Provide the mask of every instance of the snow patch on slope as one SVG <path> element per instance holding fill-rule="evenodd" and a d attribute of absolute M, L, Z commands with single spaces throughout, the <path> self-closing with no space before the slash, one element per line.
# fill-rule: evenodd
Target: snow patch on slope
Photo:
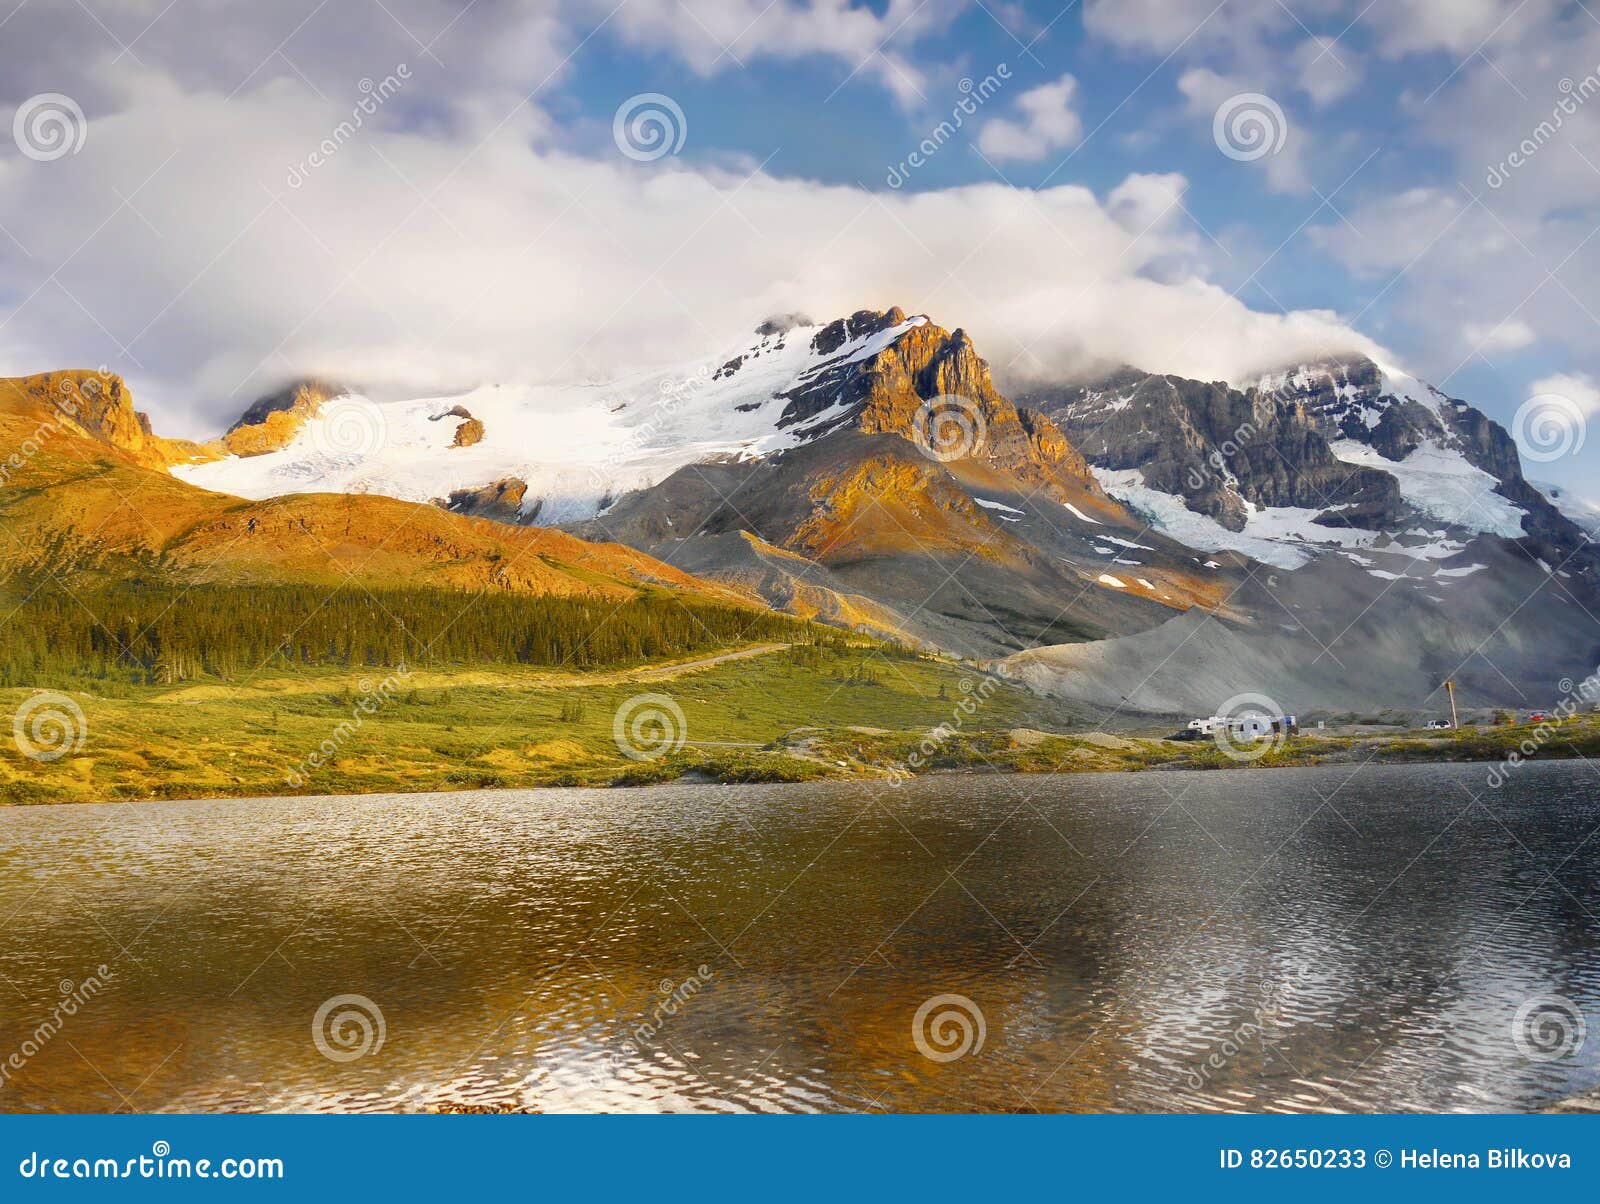
<path fill-rule="evenodd" d="M 1494 476 L 1471 464 L 1459 453 L 1427 441 L 1413 450 L 1403 461 L 1391 461 L 1369 446 L 1349 439 L 1332 442 L 1331 449 L 1336 457 L 1344 462 L 1385 471 L 1397 479 L 1403 499 L 1430 517 L 1475 531 L 1510 538 L 1521 538 L 1524 511 L 1494 490 L 1499 483 Z"/>
<path fill-rule="evenodd" d="M 1082 521 L 1094 525 L 1102 525 L 1100 521 L 1089 516 L 1076 506 L 1069 502 L 1063 502 L 1063 505 L 1075 516 Z"/>
<path fill-rule="evenodd" d="M 172 467 L 172 474 L 196 486 L 254 499 L 301 492 L 377 493 L 423 503 L 512 476 L 527 483 L 527 507 L 542 503 L 537 521 L 546 524 L 591 518 L 627 491 L 651 486 L 688 464 L 725 456 L 753 458 L 798 446 L 850 412 L 841 404 L 797 426 L 777 427 L 788 402 L 779 396 L 822 370 L 870 357 L 928 319 L 919 315 L 891 328 L 853 339 L 825 357 L 810 347 L 819 326 L 801 327 L 761 336 L 722 366 L 695 364 L 610 381 L 515 387 L 485 386 L 459 396 L 376 402 L 361 397 L 324 405 L 287 446 L 271 454 Z M 461 405 L 485 425 L 483 439 L 470 447 L 451 447 L 457 423 L 444 415 Z"/>
<path fill-rule="evenodd" d="M 1421 542 L 1403 543 L 1386 533 L 1359 528 L 1330 527 L 1313 521 L 1322 511 L 1297 507 L 1259 507 L 1247 501 L 1244 530 L 1235 533 L 1209 516 L 1190 510 L 1181 497 L 1148 487 L 1139 469 L 1111 470 L 1096 467 L 1092 471 L 1105 491 L 1145 517 L 1155 530 L 1199 551 L 1235 551 L 1275 567 L 1292 570 L 1303 566 L 1319 552 L 1381 551 L 1415 560 L 1438 560 L 1457 554 L 1463 545 L 1448 539 L 1443 531 L 1429 532 L 1418 528 L 1402 538 Z"/>
<path fill-rule="evenodd" d="M 1600 503 L 1574 494 L 1565 487 L 1543 482 L 1531 482 L 1558 510 L 1592 537 L 1600 538 Z"/>
<path fill-rule="evenodd" d="M 973 496 L 972 500 L 981 507 L 991 510 L 1006 512 L 1010 514 L 1020 516 L 1026 514 L 1023 510 L 995 501 L 979 497 Z"/>
<path fill-rule="evenodd" d="M 1183 544 L 1202 551 L 1238 551 L 1259 561 L 1286 569 L 1299 568 L 1310 560 L 1310 551 L 1293 547 L 1283 542 L 1288 524 L 1284 517 L 1267 510 L 1252 513 L 1243 533 L 1231 531 L 1212 518 L 1189 509 L 1180 497 L 1147 487 L 1139 469 L 1113 470 L 1096 467 L 1092 471 L 1105 491 L 1144 516 L 1154 528 Z M 1311 518 L 1316 512 L 1302 511 Z"/>

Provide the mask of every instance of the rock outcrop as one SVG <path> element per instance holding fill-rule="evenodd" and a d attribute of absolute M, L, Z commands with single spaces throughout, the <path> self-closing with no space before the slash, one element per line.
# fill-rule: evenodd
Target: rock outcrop
<path fill-rule="evenodd" d="M 171 463 L 213 458 L 219 453 L 189 441 L 166 439 L 154 434 L 147 414 L 134 409 L 131 391 L 119 375 L 96 370 L 69 370 L 38 375 L 13 382 L 28 397 L 43 406 L 64 428 L 108 445 L 136 463 L 146 467 L 165 468 Z"/>
<path fill-rule="evenodd" d="M 290 443 L 308 419 L 314 416 L 326 401 L 349 393 L 349 389 L 338 383 L 312 378 L 293 382 L 254 401 L 219 441 L 228 453 L 243 457 L 261 455 L 279 450 Z"/>
<path fill-rule="evenodd" d="M 1325 435 L 1302 406 L 1236 390 L 1220 382 L 1201 382 L 1174 376 L 1125 372 L 1095 386 L 1037 398 L 1063 423 L 1080 451 L 1097 465 L 1114 470 L 1139 469 L 1149 487 L 1181 497 L 1187 506 L 1238 532 L 1244 525 L 1248 506 L 1291 506 L 1319 511 L 1323 524 L 1378 526 L 1395 521 L 1402 499 L 1396 480 L 1382 472 L 1339 462 Z"/>
<path fill-rule="evenodd" d="M 540 508 L 537 501 L 528 515 L 522 513 L 527 487 L 525 482 L 517 478 L 503 478 L 480 487 L 454 490 L 444 499 L 434 499 L 434 504 L 455 513 L 510 523 L 533 522 Z"/>
<path fill-rule="evenodd" d="M 894 434 L 914 442 L 941 460 L 970 459 L 988 461 L 1037 486 L 1066 486 L 1098 492 L 1088 465 L 1055 423 L 1042 412 L 1018 408 L 994 387 L 989 368 L 964 330 L 948 331 L 926 320 L 909 319 L 900 308 L 882 313 L 862 311 L 826 326 L 813 337 L 813 350 L 830 355 L 852 340 L 889 333 L 913 320 L 918 322 L 873 354 L 830 367 L 789 391 L 780 425 L 804 428 L 812 437 L 848 427 L 866 434 Z"/>

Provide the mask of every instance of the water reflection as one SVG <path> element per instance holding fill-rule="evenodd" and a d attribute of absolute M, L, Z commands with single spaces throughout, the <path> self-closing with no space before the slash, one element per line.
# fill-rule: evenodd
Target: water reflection
<path fill-rule="evenodd" d="M 15 809 L 0 813 L 1 1052 L 30 1049 L 0 1086 L 5 1110 L 420 1109 L 459 1104 L 556 1110 L 1366 1110 L 1530 1108 L 1595 1085 L 1600 1076 L 1600 837 L 1600 772 L 1571 763 L 1530 767 L 1498 793 L 1483 788 L 1481 767 L 1347 767 L 1266 772 L 928 779 L 895 789 L 832 785 L 537 792 Z M 1523 1002 L 1546 994 L 1574 1001 L 1595 1034 L 1568 1056 L 1540 1062 L 1514 1047 L 1510 1025 Z M 943 993 L 970 998 L 986 1025 L 982 1049 L 944 1063 L 919 1054 L 910 1029 L 920 1004 Z M 382 1013 L 384 1043 L 369 1055 L 338 1063 L 320 1053 L 311 1026 L 320 1004 L 358 994 Z M 43 1034 L 64 982 L 80 983 L 103 963 L 114 976 L 105 990 Z"/>

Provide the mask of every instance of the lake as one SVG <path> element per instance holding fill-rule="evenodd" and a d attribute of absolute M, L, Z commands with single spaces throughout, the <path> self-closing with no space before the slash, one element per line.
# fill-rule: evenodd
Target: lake
<path fill-rule="evenodd" d="M 1496 791 L 1481 764 L 1065 776 L 940 776 L 907 783 L 529 791 L 0 809 L 0 1110 L 416 1110 L 468 1106 L 604 1111 L 1519 1110 L 1541 1107 L 1600 1082 L 1600 768 L 1562 761 L 1522 766 Z"/>

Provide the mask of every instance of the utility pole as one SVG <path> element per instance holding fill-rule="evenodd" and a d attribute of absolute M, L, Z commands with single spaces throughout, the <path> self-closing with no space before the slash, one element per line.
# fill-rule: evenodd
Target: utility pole
<path fill-rule="evenodd" d="M 1453 730 L 1458 729 L 1459 725 L 1454 691 L 1455 685 L 1452 679 L 1443 683 L 1444 687 L 1447 691 L 1450 702 L 1452 714 L 1452 721 L 1451 725 Z"/>

